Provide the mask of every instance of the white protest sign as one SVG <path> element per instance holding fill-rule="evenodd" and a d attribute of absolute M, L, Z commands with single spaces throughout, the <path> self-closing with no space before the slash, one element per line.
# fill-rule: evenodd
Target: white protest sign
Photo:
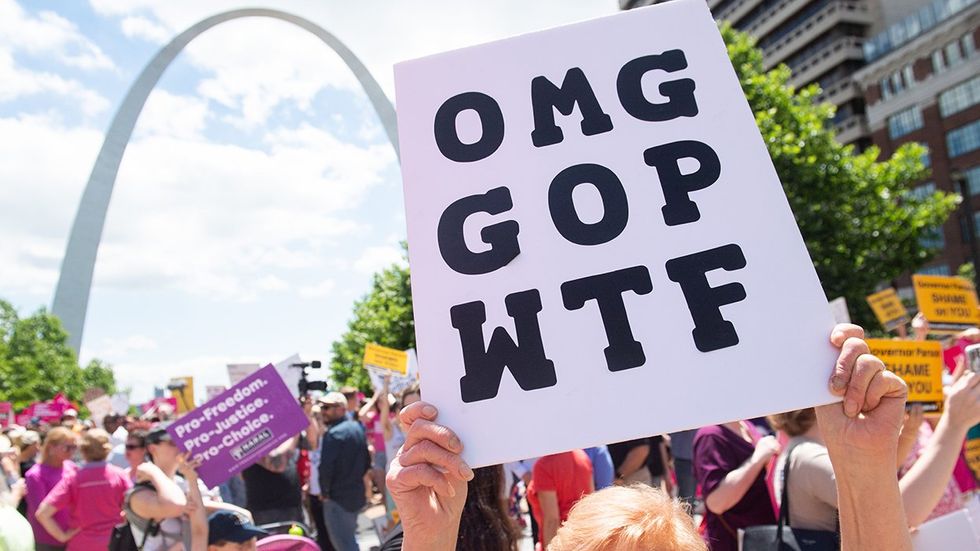
<path fill-rule="evenodd" d="M 461 434 L 466 462 L 480 466 L 834 402 L 826 386 L 837 354 L 828 341 L 834 321 L 776 173 L 710 13 L 703 0 L 673 2 L 398 64 L 395 75 L 417 339 L 425 399 L 439 407 L 441 421 Z M 616 410 L 615 424 L 601 413 Z"/>
<path fill-rule="evenodd" d="M 851 323 L 851 321 L 845 297 L 839 297 L 829 302 L 829 305 L 833 314 L 834 319 L 836 323 Z"/>
<path fill-rule="evenodd" d="M 946 551 L 954 549 L 961 551 L 980 551 L 980 542 L 978 542 L 976 528 L 967 509 L 961 509 L 954 512 L 934 519 L 922 524 L 912 535 L 913 551 Z"/>
<path fill-rule="evenodd" d="M 260 365 L 256 363 L 257 364 L 227 364 L 228 373 L 231 386 L 238 384 L 242 380 L 254 373 L 260 369 Z"/>
<path fill-rule="evenodd" d="M 88 402 L 85 404 L 89 411 L 91 419 L 95 422 L 98 427 L 103 427 L 104 418 L 113 412 L 112 400 L 109 395 L 104 394 Z"/>
<path fill-rule="evenodd" d="M 303 362 L 297 353 L 275 364 L 275 368 L 285 384 L 295 398 L 299 398 L 299 391 L 298 387 L 302 374 L 302 368 L 292 367 L 292 364 Z"/>
<path fill-rule="evenodd" d="M 124 415 L 128 414 L 130 405 L 129 396 L 129 392 L 120 392 L 111 396 L 112 409 L 115 413 Z"/>

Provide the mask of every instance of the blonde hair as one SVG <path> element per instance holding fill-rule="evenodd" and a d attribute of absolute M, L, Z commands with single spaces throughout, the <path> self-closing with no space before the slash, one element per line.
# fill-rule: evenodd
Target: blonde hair
<path fill-rule="evenodd" d="M 573 506 L 568 517 L 549 546 L 549 551 L 645 551 L 655 549 L 659 551 L 708 551 L 708 547 L 700 536 L 686 507 L 663 492 L 643 484 L 635 484 L 627 487 L 613 486 L 584 497 Z"/>
<path fill-rule="evenodd" d="M 59 426 L 51 429 L 46 435 L 42 448 L 42 460 L 48 457 L 49 451 L 51 447 L 60 445 L 69 442 L 74 443 L 77 437 L 74 432 L 67 428 Z"/>
<path fill-rule="evenodd" d="M 111 450 L 110 437 L 106 431 L 101 429 L 91 429 L 82 436 L 80 450 L 82 455 L 86 461 L 90 462 L 103 461 L 108 455 Z"/>

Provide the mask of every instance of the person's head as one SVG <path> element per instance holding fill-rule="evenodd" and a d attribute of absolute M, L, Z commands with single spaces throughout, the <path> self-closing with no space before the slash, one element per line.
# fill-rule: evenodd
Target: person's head
<path fill-rule="evenodd" d="M 134 468 L 145 461 L 147 452 L 146 447 L 146 431 L 138 430 L 133 430 L 128 433 L 125 445 L 125 456 L 130 467 Z"/>
<path fill-rule="evenodd" d="M 118 428 L 124 424 L 125 419 L 123 416 L 111 414 L 104 417 L 103 422 L 103 426 L 106 432 L 112 435 Z"/>
<path fill-rule="evenodd" d="M 181 452 L 177 445 L 173 442 L 171 436 L 166 430 L 166 425 L 158 425 L 149 431 L 145 439 L 146 445 L 146 449 L 151 461 L 163 471 L 173 475 L 172 470 L 176 468 L 177 464 L 177 459 Z"/>
<path fill-rule="evenodd" d="M 256 541 L 258 537 L 268 535 L 268 532 L 259 528 L 233 511 L 217 511 L 208 518 L 208 551 L 253 551 L 256 547 Z"/>
<path fill-rule="evenodd" d="M 78 420 L 78 414 L 77 410 L 69 408 L 63 412 L 60 421 L 61 426 L 70 428 L 77 424 Z"/>
<path fill-rule="evenodd" d="M 104 461 L 111 450 L 110 437 L 108 433 L 102 429 L 95 428 L 87 431 L 82 435 L 80 449 L 83 459 L 87 462 L 93 462 Z"/>
<path fill-rule="evenodd" d="M 643 484 L 635 484 L 630 486 L 612 486 L 584 497 L 573 506 L 566 521 L 559 530 L 549 546 L 549 551 L 644 551 L 654 549 L 661 551 L 709 551 L 699 533 L 694 521 L 683 505 L 660 490 Z"/>
<path fill-rule="evenodd" d="M 794 437 L 803 435 L 810 431 L 812 427 L 816 424 L 816 416 L 814 407 L 800 410 L 796 410 L 768 416 L 768 420 L 771 426 L 776 430 L 782 430 L 790 437 Z"/>
<path fill-rule="evenodd" d="M 347 411 L 347 398 L 341 392 L 330 392 L 319 399 L 320 412 L 322 420 L 326 423 L 332 423 L 344 417 Z"/>
<path fill-rule="evenodd" d="M 40 436 L 36 431 L 28 430 L 20 433 L 17 438 L 15 444 L 19 447 L 22 458 L 32 458 L 36 456 L 40 448 Z"/>
<path fill-rule="evenodd" d="M 66 460 L 70 459 L 74 454 L 77 448 L 77 437 L 70 429 L 63 427 L 55 427 L 48 432 L 45 438 L 42 448 L 42 461 L 50 466 L 60 466 Z"/>
<path fill-rule="evenodd" d="M 502 496 L 504 477 L 504 472 L 501 465 L 474 469 L 474 478 L 468 482 L 467 498 L 461 515 L 457 548 L 475 551 L 517 551 L 520 535 L 509 515 Z"/>
<path fill-rule="evenodd" d="M 420 386 L 418 382 L 414 382 L 402 390 L 399 401 L 401 409 L 421 400 Z"/>
<path fill-rule="evenodd" d="M 339 392 L 346 398 L 346 407 L 348 411 L 356 411 L 359 409 L 358 398 L 358 389 L 350 386 L 346 386 L 341 388 Z"/>

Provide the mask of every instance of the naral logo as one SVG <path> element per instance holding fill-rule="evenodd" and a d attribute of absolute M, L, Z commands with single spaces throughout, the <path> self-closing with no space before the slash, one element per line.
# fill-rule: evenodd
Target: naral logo
<path fill-rule="evenodd" d="M 232 457 L 237 461 L 247 456 L 251 452 L 257 448 L 263 443 L 272 438 L 272 433 L 270 429 L 265 429 L 247 440 L 239 447 L 231 452 Z"/>

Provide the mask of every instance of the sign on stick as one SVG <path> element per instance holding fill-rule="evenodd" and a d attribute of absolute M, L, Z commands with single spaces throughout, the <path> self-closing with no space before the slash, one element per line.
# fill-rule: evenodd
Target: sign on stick
<path fill-rule="evenodd" d="M 363 361 L 365 368 L 373 368 L 403 375 L 407 374 L 408 358 L 408 352 L 386 347 L 373 343 L 367 343 L 365 346 L 364 357 Z"/>
<path fill-rule="evenodd" d="M 880 323 L 887 331 L 894 331 L 896 328 L 909 322 L 908 312 L 894 288 L 889 288 L 868 296 L 866 299 L 873 312 Z"/>
<path fill-rule="evenodd" d="M 203 462 L 198 470 L 201 479 L 209 486 L 216 486 L 258 461 L 281 443 L 297 434 L 307 426 L 308 421 L 302 409 L 285 385 L 274 367 L 270 364 L 246 378 L 233 387 L 202 405 L 168 426 L 167 431 L 178 445 L 192 454 L 195 459 L 200 458 Z"/>
<path fill-rule="evenodd" d="M 914 341 L 879 339 L 868 339 L 867 342 L 873 354 L 883 361 L 888 369 L 902 378 L 908 386 L 907 405 L 921 403 L 926 413 L 942 413 L 944 399 L 942 382 L 943 364 L 942 345 L 937 341 Z"/>
<path fill-rule="evenodd" d="M 919 309 L 929 322 L 930 332 L 941 333 L 957 332 L 980 325 L 980 309 L 978 309 L 977 295 L 973 285 L 969 280 L 959 277 L 922 275 L 916 274 L 911 276 Z"/>
<path fill-rule="evenodd" d="M 418 348 L 425 397 L 440 408 L 440 420 L 458 431 L 465 444 L 464 459 L 478 466 L 833 402 L 827 386 L 836 355 L 828 339 L 834 321 L 774 168 L 710 12 L 702 0 L 672 2 L 559 28 L 402 63 L 394 67 Z M 596 413 L 614 407 L 621 422 L 609 423 Z"/>

